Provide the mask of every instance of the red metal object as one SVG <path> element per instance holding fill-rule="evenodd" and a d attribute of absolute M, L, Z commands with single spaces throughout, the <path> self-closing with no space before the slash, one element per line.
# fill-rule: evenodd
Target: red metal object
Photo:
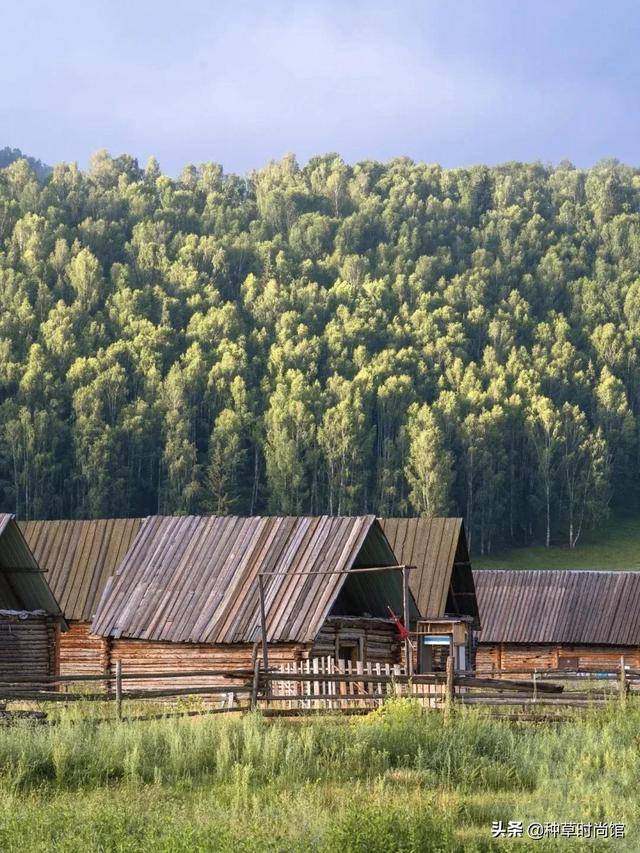
<path fill-rule="evenodd" d="M 402 622 L 395 614 L 391 607 L 387 606 L 387 609 L 391 617 L 394 622 L 400 636 L 401 640 L 407 639 L 410 635 L 409 631 Z"/>

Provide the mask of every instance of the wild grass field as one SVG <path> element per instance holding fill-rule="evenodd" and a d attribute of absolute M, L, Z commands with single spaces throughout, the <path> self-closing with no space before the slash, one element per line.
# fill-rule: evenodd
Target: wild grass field
<path fill-rule="evenodd" d="M 554 544 L 549 549 L 542 546 L 504 550 L 491 555 L 473 557 L 473 567 L 480 569 L 498 568 L 547 569 L 640 570 L 640 515 L 634 514 L 626 516 L 613 516 L 604 524 L 595 529 L 588 531 L 574 550 Z"/>
<path fill-rule="evenodd" d="M 395 700 L 364 718 L 346 719 L 327 717 L 295 721 L 268 721 L 254 714 L 239 718 L 206 717 L 130 723 L 103 722 L 64 713 L 55 727 L 22 723 L 0 729 L 0 851 L 176 851 L 312 851 L 354 853 L 387 853 L 391 851 L 454 851 L 600 849 L 609 842 L 617 849 L 637 850 L 640 825 L 640 707 L 631 702 L 563 723 L 513 723 L 486 718 L 479 710 L 459 709 L 449 719 L 404 700 Z M 602 822 L 626 823 L 626 839 L 614 842 L 569 840 L 544 841 L 492 839 L 491 826 L 494 820 Z"/>

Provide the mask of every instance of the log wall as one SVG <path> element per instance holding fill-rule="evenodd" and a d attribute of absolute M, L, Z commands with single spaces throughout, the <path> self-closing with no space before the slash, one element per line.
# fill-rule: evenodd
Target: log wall
<path fill-rule="evenodd" d="M 59 643 L 60 675 L 73 675 L 96 674 L 102 672 L 108 664 L 107 641 L 103 638 L 90 636 L 91 625 L 87 622 L 69 622 L 69 631 L 61 633 Z"/>
<path fill-rule="evenodd" d="M 239 680 L 225 677 L 171 679 L 170 674 L 179 671 L 213 669 L 252 670 L 256 655 L 261 658 L 261 644 L 194 644 L 125 639 L 111 640 L 91 635 L 90 623 L 72 622 L 69 631 L 61 635 L 59 643 L 60 673 L 66 675 L 98 674 L 105 672 L 115 673 L 116 662 L 121 661 L 124 673 L 168 672 L 167 679 L 140 680 L 126 680 L 127 688 L 151 690 L 174 686 L 186 687 L 219 684 L 237 684 Z M 336 656 L 339 642 L 354 643 L 364 651 L 364 660 L 374 663 L 395 664 L 400 662 L 400 643 L 396 627 L 386 620 L 330 617 L 325 623 L 314 644 L 299 644 L 287 643 L 269 644 L 269 666 L 277 667 L 314 657 Z"/>
<path fill-rule="evenodd" d="M 33 614 L 24 619 L 5 615 L 0 616 L 0 676 L 5 677 L 16 675 L 22 676 L 27 675 L 35 680 L 40 676 L 56 675 L 58 660 L 57 655 L 59 627 L 57 620 L 49 615 Z"/>
<path fill-rule="evenodd" d="M 120 639 L 109 641 L 108 654 L 108 664 L 113 674 L 117 660 L 121 661 L 123 673 L 168 672 L 167 678 L 137 681 L 133 679 L 126 682 L 127 689 L 145 689 L 154 690 L 177 686 L 182 687 L 220 685 L 232 686 L 246 680 L 221 677 L 200 677 L 173 679 L 169 676 L 172 672 L 213 669 L 252 670 L 256 654 L 261 658 L 261 651 L 259 646 L 254 650 L 253 644 L 199 644 Z M 269 667 L 300 660 L 308 653 L 308 648 L 300 644 L 269 644 Z"/>
<path fill-rule="evenodd" d="M 400 662 L 401 652 L 399 635 L 395 625 L 387 620 L 343 617 L 328 617 L 315 640 L 310 653 L 310 657 L 336 657 L 340 643 L 356 643 L 358 647 L 357 659 L 374 663 L 395 664 Z"/>
<path fill-rule="evenodd" d="M 479 643 L 476 653 L 476 670 L 480 673 L 488 673 L 496 670 L 545 669 L 587 669 L 600 668 L 604 670 L 617 669 L 620 665 L 620 658 L 624 655 L 625 665 L 635 668 L 640 668 L 640 649 L 629 647 L 599 647 L 551 644 L 546 645 L 508 644 L 487 644 Z M 516 674 L 514 677 L 528 678 L 530 676 Z"/>

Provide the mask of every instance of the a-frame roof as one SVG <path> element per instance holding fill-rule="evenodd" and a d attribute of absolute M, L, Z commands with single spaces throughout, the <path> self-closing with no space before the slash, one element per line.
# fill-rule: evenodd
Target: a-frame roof
<path fill-rule="evenodd" d="M 253 642 L 259 638 L 261 624 L 257 576 L 264 575 L 267 634 L 270 642 L 312 642 L 347 582 L 350 601 L 357 599 L 361 612 L 386 617 L 388 604 L 401 614 L 402 584 L 400 572 L 349 573 L 353 568 L 397 565 L 396 557 L 375 517 L 239 517 L 155 516 L 146 519 L 121 566 L 107 584 L 93 623 L 93 633 L 102 636 L 180 642 L 230 643 Z"/>
<path fill-rule="evenodd" d="M 626 646 L 640 646 L 640 572 L 628 571 L 555 570 L 482 570 L 474 572 L 482 623 L 482 629 L 479 639 L 481 643 L 519 643 L 534 644 L 557 643 L 580 645 Z"/>
<path fill-rule="evenodd" d="M 28 546 L 12 514 L 0 513 L 0 609 L 4 610 L 45 611 L 51 615 L 60 616 L 61 611 L 43 573 Z"/>
<path fill-rule="evenodd" d="M 30 548 L 42 570 L 46 571 L 49 585 L 67 619 L 87 622 L 91 621 L 107 581 L 121 563 L 132 544 L 142 523 L 142 518 L 125 519 L 59 520 L 42 520 L 19 522 L 19 526 Z"/>
<path fill-rule="evenodd" d="M 421 615 L 425 619 L 442 617 L 446 614 L 470 615 L 478 625 L 479 619 L 474 585 L 463 522 L 462 518 L 380 518 L 380 523 L 399 562 L 416 567 L 408 573 L 410 587 Z"/>

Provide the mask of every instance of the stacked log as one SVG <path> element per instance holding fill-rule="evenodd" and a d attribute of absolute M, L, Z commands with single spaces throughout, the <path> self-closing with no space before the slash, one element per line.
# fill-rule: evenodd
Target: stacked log
<path fill-rule="evenodd" d="M 91 627 L 89 622 L 71 622 L 68 631 L 61 633 L 59 644 L 60 675 L 85 675 L 96 674 L 104 671 L 105 661 L 105 652 L 107 641 L 102 638 L 90 636 Z"/>
<path fill-rule="evenodd" d="M 178 643 L 122 639 L 110 641 L 109 666 L 113 674 L 117 660 L 121 662 L 123 674 L 127 676 L 136 673 L 167 673 L 165 678 L 146 680 L 126 679 L 125 690 L 159 690 L 163 689 L 214 686 L 238 686 L 247 682 L 247 676 L 234 677 L 225 675 L 206 677 L 202 676 L 171 678 L 172 673 L 201 670 L 234 671 L 252 673 L 256 655 L 261 656 L 260 647 L 252 644 L 212 644 Z M 280 643 L 268 645 L 269 667 L 277 667 L 282 664 L 300 660 L 308 653 L 308 647 L 301 644 Z"/>
<path fill-rule="evenodd" d="M 50 676 L 56 674 L 56 647 L 57 621 L 54 617 L 37 611 L 31 612 L 20 611 L 20 612 L 3 611 L 0 615 L 0 678 L 6 679 L 12 676 L 29 676 L 36 682 L 39 676 Z"/>
<path fill-rule="evenodd" d="M 395 625 L 388 620 L 371 618 L 329 617 L 318 634 L 311 649 L 310 657 L 335 657 L 340 641 L 357 643 L 362 651 L 358 656 L 362 660 L 374 663 L 391 664 L 399 663 L 401 654 L 399 636 Z"/>
<path fill-rule="evenodd" d="M 600 669 L 604 671 L 617 670 L 620 666 L 620 659 L 624 656 L 625 664 L 634 669 L 640 668 L 640 649 L 627 647 L 606 647 L 551 644 L 486 644 L 480 643 L 476 652 L 476 672 L 481 673 L 490 673 L 496 671 L 514 671 L 514 678 L 528 678 L 528 675 L 518 675 L 518 670 L 531 671 L 535 669 L 542 670 L 589 670 Z"/>

